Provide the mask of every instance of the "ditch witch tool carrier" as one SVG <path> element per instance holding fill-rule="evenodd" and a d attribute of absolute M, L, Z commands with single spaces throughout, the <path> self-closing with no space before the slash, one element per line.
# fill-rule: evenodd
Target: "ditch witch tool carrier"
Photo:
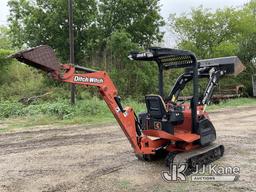
<path fill-rule="evenodd" d="M 237 57 L 230 57 L 198 61 L 193 53 L 187 51 L 163 48 L 152 48 L 147 52 L 132 52 L 128 57 L 133 60 L 150 61 L 154 61 L 158 64 L 159 70 L 159 95 L 146 95 L 145 98 L 147 108 L 147 112 L 140 114 L 138 119 L 132 107 L 123 107 L 117 90 L 111 79 L 105 71 L 98 71 L 80 66 L 59 63 L 52 49 L 48 46 L 40 46 L 25 51 L 19 52 L 11 56 L 24 63 L 48 73 L 55 79 L 64 82 L 87 86 L 94 86 L 98 87 L 100 93 L 128 139 L 136 154 L 140 159 L 149 160 L 155 157 L 165 154 L 166 158 L 166 162 L 169 167 L 174 163 L 187 163 L 187 174 L 191 173 L 196 167 L 213 162 L 223 156 L 225 146 L 212 143 L 216 140 L 216 134 L 215 129 L 204 109 L 204 105 L 209 103 L 214 88 L 218 82 L 219 78 L 226 74 L 238 74 L 244 69 L 243 65 Z M 179 77 L 176 83 L 168 96 L 164 100 L 163 89 L 163 71 L 174 68 L 186 68 L 186 72 Z M 178 100 L 179 94 L 189 81 L 193 81 L 193 96 L 189 104 Z M 199 98 L 198 87 L 198 78 L 205 77 L 209 78 L 209 82 L 204 95 L 201 99 Z"/>

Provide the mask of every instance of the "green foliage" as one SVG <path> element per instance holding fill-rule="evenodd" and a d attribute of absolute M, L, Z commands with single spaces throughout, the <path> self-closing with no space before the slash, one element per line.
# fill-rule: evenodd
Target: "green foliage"
<path fill-rule="evenodd" d="M 75 108 L 70 106 L 67 101 L 60 100 L 58 101 L 54 101 L 53 103 L 45 102 L 47 103 L 42 103 L 34 104 L 27 106 L 14 102 L 8 102 L 10 101 L 5 102 L 1 102 L 0 107 L 2 109 L 0 113 L 0 117 L 5 118 L 13 117 L 18 116 L 33 116 L 43 114 L 43 115 L 56 116 L 57 118 L 62 119 L 67 118 L 74 115 L 75 113 Z M 80 108 L 79 107 L 77 111 L 81 112 Z M 89 110 L 91 109 L 87 109 L 87 111 Z M 82 105 L 85 106 L 87 105 Z"/>
<path fill-rule="evenodd" d="M 22 0 L 10 0 L 8 4 L 10 8 L 10 14 L 9 18 L 10 26 L 10 34 L 12 38 L 12 41 L 15 46 L 20 47 L 25 44 L 32 47 L 42 44 L 47 44 L 55 48 L 59 55 L 64 61 L 68 61 L 68 45 L 68 5 L 67 1 L 61 0 L 38 0 L 34 1 Z M 85 54 L 85 50 L 90 49 L 91 41 L 95 39 L 94 37 L 95 33 L 94 33 L 96 22 L 95 22 L 97 11 L 95 0 L 79 0 L 74 2 L 74 28 L 76 31 L 76 38 L 75 38 L 77 58 L 81 59 L 81 54 Z"/>
<path fill-rule="evenodd" d="M 11 101 L 4 101 L 6 102 L 1 102 L 0 105 L 0 118 L 5 118 L 17 116 L 22 115 L 21 110 L 23 106 L 22 105 L 22 104 L 10 102 Z"/>
<path fill-rule="evenodd" d="M 111 76 L 114 80 L 114 82 L 118 88 L 120 94 L 126 97 L 130 96 L 143 98 L 142 97 L 146 94 L 156 91 L 157 85 L 157 67 L 155 63 L 145 62 L 140 62 L 130 61 L 127 56 L 127 53 L 132 50 L 139 50 L 139 48 L 136 44 L 132 42 L 131 36 L 127 32 L 122 31 L 116 32 L 112 34 L 107 43 L 107 50 L 109 57 L 108 59 L 110 64 L 107 67 L 107 71 L 109 71 Z"/>
<path fill-rule="evenodd" d="M 127 56 L 130 51 L 135 49 L 139 50 L 142 46 L 147 47 L 153 43 L 161 41 L 163 35 L 160 31 L 160 27 L 164 24 L 163 20 L 159 13 L 160 11 L 159 0 L 150 0 L 146 1 L 142 0 L 137 1 L 127 0 L 118 1 L 112 0 L 76 0 L 74 3 L 74 20 L 75 42 L 75 57 L 76 63 L 97 69 L 109 72 L 113 81 L 117 85 L 120 94 L 126 97 L 138 97 L 146 93 L 149 93 L 156 90 L 156 77 L 157 70 L 155 64 L 142 63 L 132 62 L 128 60 Z M 67 1 L 51 0 L 37 0 L 33 1 L 25 0 L 9 0 L 10 13 L 9 20 L 10 36 L 14 46 L 19 48 L 25 45 L 31 47 L 41 44 L 47 44 L 54 48 L 63 63 L 67 61 L 69 53 L 68 45 L 68 24 Z M 42 80 L 45 87 L 54 85 L 52 81 L 46 79 Z M 67 86 L 63 86 L 55 82 L 54 84 L 67 90 Z M 40 87 L 38 84 L 33 87 Z"/>
<path fill-rule="evenodd" d="M 104 101 L 97 98 L 98 97 L 94 97 L 89 99 L 83 100 L 78 100 L 77 105 L 73 106 L 70 105 L 68 100 L 63 100 L 61 99 L 50 102 L 51 101 L 41 102 L 37 102 L 27 106 L 17 102 L 5 101 L 0 102 L 0 119 L 5 118 L 13 118 L 21 116 L 22 117 L 30 117 L 45 116 L 54 117 L 59 120 L 70 120 L 70 121 L 78 119 L 86 118 L 90 117 L 91 119 L 93 116 L 95 121 L 98 118 L 112 118 L 113 116 L 109 110 L 107 106 Z M 141 111 L 145 111 L 144 104 L 141 104 L 132 100 L 126 100 L 124 103 L 135 108 L 135 110 Z"/>
<path fill-rule="evenodd" d="M 159 27 L 163 26 L 164 22 L 162 18 L 159 13 L 160 11 L 159 0 L 146 0 L 148 1 L 140 0 L 135 1 L 131 0 L 124 0 L 120 1 L 108 0 L 99 0 L 99 14 L 98 21 L 101 29 L 102 39 L 107 38 L 114 32 L 124 30 L 131 35 L 132 41 L 147 47 L 156 41 L 161 41 L 163 34 L 160 32 Z"/>
<path fill-rule="evenodd" d="M 7 56 L 11 54 L 12 52 L 13 54 L 13 51 L 6 49 L 0 49 L 0 68 L 4 68 L 3 67 L 8 65 L 12 62 L 11 59 L 7 58 Z"/>
<path fill-rule="evenodd" d="M 223 109 L 227 108 L 231 108 L 245 106 L 255 106 L 256 104 L 256 100 L 253 98 L 238 98 L 234 99 L 230 99 L 225 101 L 223 101 L 217 105 L 213 104 L 215 105 L 211 105 L 206 109 L 211 111 L 214 110 Z"/>
<path fill-rule="evenodd" d="M 251 0 L 240 12 L 241 18 L 239 24 L 241 32 L 238 35 L 239 48 L 238 55 L 246 65 L 247 69 L 245 73 L 244 73 L 239 77 L 238 77 L 240 81 L 244 83 L 246 85 L 247 91 L 250 95 L 252 95 L 252 91 L 251 76 L 256 73 L 256 68 L 255 61 L 256 55 L 255 51 L 256 47 L 256 16 L 255 12 L 256 8 L 256 2 L 255 0 Z"/>
<path fill-rule="evenodd" d="M 226 56 L 234 54 L 237 49 L 236 33 L 238 32 L 238 22 L 239 16 L 236 9 L 232 8 L 227 8 L 222 10 L 218 10 L 215 12 L 205 9 L 204 10 L 202 6 L 195 9 L 192 9 L 191 13 L 178 17 L 175 15 L 170 15 L 170 24 L 173 31 L 178 35 L 179 39 L 178 47 L 189 50 L 195 52 L 198 57 L 203 59 L 208 58 L 222 56 Z"/>
<path fill-rule="evenodd" d="M 9 31 L 7 27 L 3 26 L 0 25 L 0 49 L 8 49 L 8 50 L 12 48 L 11 46 L 11 42 L 9 37 L 8 34 Z M 2 55 L 1 52 L 0 55 Z"/>
<path fill-rule="evenodd" d="M 163 24 L 163 20 L 159 13 L 159 1 L 151 0 L 147 1 L 141 0 L 137 1 L 127 0 L 122 1 L 108 0 L 76 0 L 74 3 L 74 20 L 76 61 L 80 63 L 85 57 L 89 58 L 96 51 L 102 52 L 105 48 L 107 39 L 115 32 L 121 30 L 125 30 L 132 36 L 132 41 L 141 45 L 149 45 L 155 41 L 161 41 L 162 35 L 159 29 Z M 9 18 L 10 26 L 10 34 L 13 44 L 18 47 L 25 45 L 33 47 L 42 44 L 47 44 L 56 49 L 59 55 L 64 61 L 68 61 L 68 12 L 67 1 L 61 0 L 37 0 L 33 1 L 25 0 L 9 0 L 8 4 L 10 8 L 10 14 Z"/>
<path fill-rule="evenodd" d="M 2 84 L 3 80 L 4 80 L 7 73 L 8 73 L 7 68 L 12 62 L 12 60 L 7 58 L 7 56 L 11 54 L 12 52 L 11 50 L 5 49 L 0 49 L 0 85 Z"/>
<path fill-rule="evenodd" d="M 43 85 L 44 80 L 43 75 L 39 73 L 32 68 L 24 65 L 22 65 L 18 62 L 13 62 L 9 63 L 5 63 L 6 65 L 1 69 L 0 74 L 0 100 L 2 100 L 14 98 L 19 98 L 32 96 L 37 94 L 41 94 L 46 90 L 44 84 Z"/>
<path fill-rule="evenodd" d="M 195 8 L 189 13 L 178 17 L 174 15 L 171 15 L 170 20 L 170 25 L 179 38 L 178 46 L 179 48 L 193 51 L 197 56 L 197 57 L 202 59 L 236 55 L 239 57 L 246 66 L 247 70 L 235 78 L 226 78 L 225 81 L 219 81 L 222 87 L 241 84 L 245 85 L 248 93 L 251 94 L 252 88 L 251 81 L 251 77 L 256 71 L 251 62 L 253 58 L 255 58 L 255 51 L 256 40 L 255 36 L 256 32 L 256 16 L 255 18 L 256 1 L 254 0 L 247 4 L 242 9 L 232 8 L 219 9 L 216 11 L 209 10 L 202 7 Z"/>

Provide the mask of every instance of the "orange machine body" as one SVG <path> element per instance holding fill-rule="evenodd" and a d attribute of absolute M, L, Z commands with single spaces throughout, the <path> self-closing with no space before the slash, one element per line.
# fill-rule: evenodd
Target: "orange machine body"
<path fill-rule="evenodd" d="M 130 142 L 136 154 L 155 154 L 156 150 L 165 146 L 167 151 L 188 151 L 195 148 L 200 146 L 192 143 L 200 139 L 200 136 L 196 134 L 191 134 L 192 130 L 191 126 L 192 122 L 191 115 L 191 110 L 189 104 L 183 104 L 184 121 L 181 125 L 177 125 L 174 129 L 174 134 L 170 134 L 164 131 L 151 129 L 152 130 L 144 130 L 142 135 L 139 136 L 136 131 L 135 113 L 131 107 L 125 107 L 123 113 L 115 101 L 115 97 L 118 96 L 118 92 L 115 86 L 110 78 L 107 73 L 103 71 L 99 71 L 88 73 L 80 74 L 76 73 L 75 67 L 71 65 L 64 64 L 61 68 L 62 74 L 53 73 L 53 77 L 58 80 L 69 83 L 87 86 L 94 86 L 98 87 L 100 93 L 107 104 L 110 110 L 113 114 L 127 138 Z M 207 118 L 207 113 L 203 111 L 203 107 L 198 105 L 198 119 L 201 116 L 206 116 Z M 182 144 L 179 148 L 174 143 L 181 140 Z"/>

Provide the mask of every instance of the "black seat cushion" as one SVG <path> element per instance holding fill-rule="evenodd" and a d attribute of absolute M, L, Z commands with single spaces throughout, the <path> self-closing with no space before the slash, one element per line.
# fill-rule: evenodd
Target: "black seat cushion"
<path fill-rule="evenodd" d="M 145 99 L 148 113 L 152 118 L 158 119 L 162 119 L 167 113 L 166 107 L 164 102 L 161 96 L 159 95 L 148 95 L 144 97 L 146 98 Z"/>

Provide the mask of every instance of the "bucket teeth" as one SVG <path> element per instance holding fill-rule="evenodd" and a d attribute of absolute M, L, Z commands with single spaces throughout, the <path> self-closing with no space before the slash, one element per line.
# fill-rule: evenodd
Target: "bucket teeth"
<path fill-rule="evenodd" d="M 46 72 L 54 72 L 58 73 L 60 70 L 61 63 L 58 60 L 52 48 L 46 45 L 43 45 L 36 47 L 23 51 L 18 52 L 8 57 L 17 59 L 19 61 L 38 69 L 42 70 Z"/>

